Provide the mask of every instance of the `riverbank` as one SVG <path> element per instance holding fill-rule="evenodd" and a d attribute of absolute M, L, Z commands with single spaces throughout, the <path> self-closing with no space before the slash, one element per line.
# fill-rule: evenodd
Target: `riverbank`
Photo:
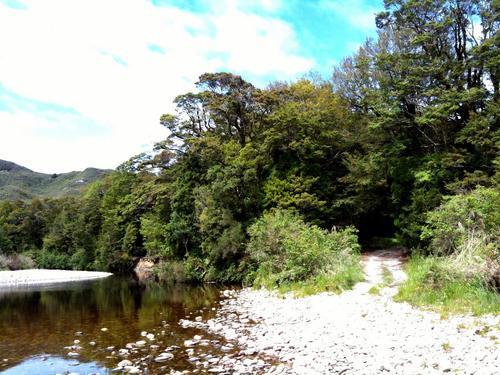
<path fill-rule="evenodd" d="M 113 274 L 105 272 L 83 271 L 57 270 L 37 269 L 27 269 L 29 270 L 7 271 L 0 271 L 0 288 L 7 288 L 19 286 L 43 285 L 77 281 L 91 280 L 108 277 Z"/>
<path fill-rule="evenodd" d="M 384 374 L 426 374 L 459 373 L 489 374 L 500 373 L 500 329 L 500 317 L 491 315 L 476 317 L 470 315 L 454 316 L 444 320 L 435 312 L 419 310 L 406 303 L 397 303 L 392 300 L 398 285 L 404 278 L 400 265 L 403 260 L 382 253 L 364 259 L 367 282 L 358 284 L 354 290 L 335 295 L 325 293 L 301 298 L 294 298 L 290 295 L 280 296 L 270 291 L 247 289 L 223 292 L 226 297 L 215 318 L 205 322 L 181 321 L 186 326 L 202 328 L 221 335 L 241 348 L 246 357 L 246 370 L 260 372 L 256 366 L 260 357 L 273 364 L 264 373 L 306 374 Z M 383 272 L 388 269 L 393 275 L 393 282 L 389 285 L 383 285 Z M 373 294 L 373 286 L 379 286 L 379 293 Z"/>

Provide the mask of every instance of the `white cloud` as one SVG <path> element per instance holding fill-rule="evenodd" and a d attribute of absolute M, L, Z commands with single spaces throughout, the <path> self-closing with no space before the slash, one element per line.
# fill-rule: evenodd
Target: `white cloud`
<path fill-rule="evenodd" d="M 72 118 L 57 116 L 51 121 L 19 110 L 12 113 L 0 112 L 0 157 L 25 164 L 36 171 L 59 172 L 91 166 L 112 167 L 144 149 L 144 145 L 165 138 L 166 132 L 158 123 L 159 115 L 172 109 L 171 102 L 176 95 L 193 89 L 193 84 L 201 73 L 208 71 L 227 70 L 250 76 L 273 76 L 277 78 L 291 78 L 309 70 L 314 62 L 298 55 L 294 31 L 290 25 L 270 15 L 245 12 L 234 2 L 227 2 L 227 7 L 204 14 L 193 13 L 169 6 L 157 7 L 146 1 L 94 0 L 25 0 L 26 9 L 18 10 L 0 5 L 0 83 L 10 91 L 24 97 L 71 108 L 108 130 L 76 138 L 68 136 L 64 123 Z M 261 0 L 263 9 L 267 11 L 276 10 L 279 3 Z M 44 132 L 48 125 L 66 132 L 61 137 L 53 137 L 54 131 Z M 159 46 L 162 53 L 151 51 L 149 45 Z"/>
<path fill-rule="evenodd" d="M 363 30 L 368 30 L 375 29 L 375 16 L 381 10 L 366 4 L 365 0 L 351 0 L 347 1 L 339 0 L 321 0 L 321 6 L 338 14 L 349 23 L 352 27 Z"/>

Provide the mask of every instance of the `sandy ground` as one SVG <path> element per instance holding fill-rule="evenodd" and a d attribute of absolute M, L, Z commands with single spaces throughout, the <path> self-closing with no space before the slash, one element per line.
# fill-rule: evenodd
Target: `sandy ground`
<path fill-rule="evenodd" d="M 5 287 L 27 286 L 34 285 L 42 285 L 60 283 L 74 281 L 79 281 L 96 279 L 108 277 L 112 273 L 102 272 L 80 271 L 57 270 L 35 269 L 29 269 L 31 270 L 8 271 L 0 271 L 0 288 Z"/>

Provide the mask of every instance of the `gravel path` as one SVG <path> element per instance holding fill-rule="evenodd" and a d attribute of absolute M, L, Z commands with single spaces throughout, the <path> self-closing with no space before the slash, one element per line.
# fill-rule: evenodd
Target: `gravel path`
<path fill-rule="evenodd" d="M 498 316 L 485 316 L 478 318 L 470 316 L 456 316 L 449 319 L 442 319 L 435 313 L 416 309 L 405 303 L 393 303 L 392 296 L 406 276 L 402 270 L 401 265 L 404 259 L 401 252 L 378 251 L 362 256 L 367 280 L 357 285 L 355 289 L 339 295 L 321 294 L 303 298 L 279 297 L 267 291 L 247 289 L 238 292 L 224 291 L 226 298 L 216 318 L 205 322 L 195 323 L 208 330 L 221 334 L 241 347 L 246 359 L 228 360 L 226 371 L 231 364 L 244 372 L 258 373 L 315 374 L 425 374 L 455 373 L 464 374 L 500 374 L 500 320 Z M 391 271 L 394 281 L 378 295 L 368 294 L 369 288 L 381 284 L 383 265 Z M 271 366 L 258 366 L 258 360 L 263 358 L 268 363 L 275 361 Z"/>
<path fill-rule="evenodd" d="M 64 282 L 88 280 L 109 277 L 112 273 L 102 272 L 79 271 L 57 270 L 35 269 L 29 269 L 31 270 L 8 271 L 0 271 L 0 288 L 7 288 L 19 286 L 40 285 L 61 283 Z"/>

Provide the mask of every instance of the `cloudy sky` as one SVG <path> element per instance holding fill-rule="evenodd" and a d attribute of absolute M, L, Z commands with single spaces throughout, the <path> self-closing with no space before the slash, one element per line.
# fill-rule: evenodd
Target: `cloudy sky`
<path fill-rule="evenodd" d="M 332 66 L 355 50 L 366 37 L 375 35 L 374 14 L 382 8 L 382 0 L 79 0 L 0 0 L 0 159 L 10 160 L 38 171 L 50 173 L 84 169 L 89 166 L 113 168 L 131 156 L 149 149 L 154 142 L 163 139 L 168 133 L 157 123 L 161 114 L 172 110 L 172 100 L 176 95 L 192 90 L 197 77 L 204 72 L 227 71 L 239 74 L 260 87 L 274 80 L 293 80 L 310 71 L 317 71 L 328 77 Z"/>

